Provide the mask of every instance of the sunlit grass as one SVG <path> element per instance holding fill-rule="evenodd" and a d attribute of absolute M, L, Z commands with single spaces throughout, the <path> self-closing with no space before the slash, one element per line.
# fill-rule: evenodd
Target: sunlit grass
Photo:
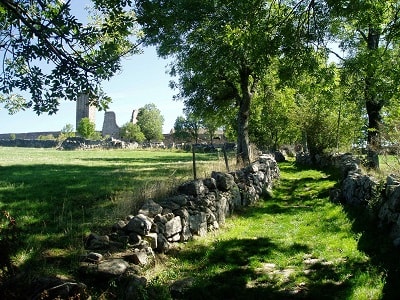
<path fill-rule="evenodd" d="M 150 288 L 159 292 L 152 295 L 151 299 L 165 299 L 169 284 L 177 280 L 189 277 L 194 279 L 194 285 L 186 291 L 185 299 L 384 299 L 396 285 L 396 274 L 393 270 L 398 269 L 398 257 L 391 253 L 390 243 L 374 232 L 369 234 L 369 220 L 357 221 L 362 214 L 343 206 L 328 202 L 329 191 L 338 181 L 328 173 L 313 170 L 299 169 L 291 163 L 284 163 L 280 165 L 281 177 L 270 196 L 257 204 L 232 216 L 220 230 L 184 244 L 174 244 L 175 248 L 166 255 L 158 255 L 155 267 L 147 269 L 143 275 L 148 277 Z M 167 194 L 172 187 L 193 177 L 191 153 L 160 151 L 60 151 L 45 149 L 0 148 L 0 210 L 8 210 L 22 230 L 22 242 L 12 261 L 20 268 L 51 275 L 58 274 L 69 275 L 73 273 L 83 249 L 83 237 L 92 231 L 109 232 L 110 226 L 115 220 L 135 211 L 142 200 Z M 224 161 L 213 154 L 196 154 L 198 159 L 197 168 L 197 177 L 207 177 L 212 170 L 225 171 Z M 235 168 L 230 157 L 230 167 Z"/>
<path fill-rule="evenodd" d="M 71 260 L 66 257 L 66 263 L 61 263 L 55 258 L 56 265 L 50 268 L 52 261 L 53 249 L 67 249 L 71 252 L 82 251 L 83 237 L 91 232 L 107 232 L 115 221 L 128 215 L 135 213 L 144 199 L 164 196 L 180 183 L 193 178 L 192 163 L 192 153 L 164 151 L 99 150 L 79 151 L 61 151 L 53 149 L 37 149 L 0 147 L 0 211 L 6 211 L 16 219 L 17 225 L 21 230 L 20 244 L 13 259 L 15 265 L 22 269 L 26 267 L 35 268 L 39 273 L 41 269 L 55 269 L 62 273 L 66 273 L 74 269 L 67 263 Z M 196 153 L 200 171 L 202 166 L 202 161 L 215 161 L 216 154 Z M 47 253 L 46 258 L 41 254 Z M 47 263 L 43 264 L 44 259 Z"/>
<path fill-rule="evenodd" d="M 320 171 L 310 170 L 299 170 L 289 162 L 281 165 L 281 178 L 274 189 L 272 197 L 229 218 L 224 227 L 218 232 L 210 233 L 207 237 L 196 239 L 184 246 L 170 259 L 164 260 L 164 269 L 160 268 L 156 277 L 159 283 L 167 284 L 179 278 L 191 277 L 195 278 L 195 285 L 186 292 L 185 299 L 322 299 L 382 299 L 387 273 L 380 265 L 375 265 L 368 254 L 360 249 L 361 233 L 354 230 L 354 220 L 350 218 L 344 207 L 328 202 L 329 189 L 335 186 L 337 180 Z"/>

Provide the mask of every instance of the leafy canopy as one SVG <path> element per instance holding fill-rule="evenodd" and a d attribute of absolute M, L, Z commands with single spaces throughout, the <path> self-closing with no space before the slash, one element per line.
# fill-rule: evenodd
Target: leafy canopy
<path fill-rule="evenodd" d="M 144 106 L 144 107 L 140 108 L 137 117 L 137 124 L 140 128 L 145 137 L 149 141 L 159 141 L 163 140 L 162 128 L 164 122 L 164 118 L 161 114 L 160 110 L 156 106 L 155 104 L 151 103 Z"/>
<path fill-rule="evenodd" d="M 131 142 L 134 141 L 140 143 L 142 143 L 145 139 L 145 137 L 141 130 L 139 125 L 138 124 L 134 124 L 131 122 L 127 122 L 122 126 L 120 130 L 120 134 L 122 138 Z"/>
<path fill-rule="evenodd" d="M 76 100 L 79 93 L 85 93 L 89 95 L 90 102 L 101 108 L 106 108 L 111 99 L 102 92 L 100 85 L 101 81 L 109 79 L 113 74 L 121 69 L 121 57 L 139 52 L 138 43 L 132 38 L 139 34 L 134 13 L 126 7 L 132 1 L 114 0 L 93 0 L 94 5 L 91 13 L 91 22 L 84 23 L 71 13 L 71 0 L 39 0 L 35 1 L 25 0 L 5 0 L 0 2 L 0 49 L 2 61 L 0 65 L 0 101 L 11 114 L 21 109 L 32 108 L 38 114 L 45 112 L 52 114 L 57 111 L 60 99 Z M 30 93 L 30 100 L 25 96 Z"/>
<path fill-rule="evenodd" d="M 157 45 L 159 55 L 174 57 L 170 75 L 179 77 L 177 82 L 170 83 L 172 87 L 179 89 L 178 99 L 183 99 L 187 108 L 191 109 L 198 115 L 220 111 L 237 109 L 237 116 L 238 156 L 245 162 L 249 162 L 248 122 L 250 113 L 250 103 L 256 91 L 259 81 L 268 69 L 272 58 L 287 53 L 295 53 L 308 52 L 304 42 L 310 38 L 303 36 L 305 26 L 295 16 L 303 16 L 302 11 L 307 9 L 307 5 L 296 5 L 290 1 L 251 0 L 247 1 L 209 0 L 178 0 L 174 1 L 158 0 L 140 0 L 138 4 L 138 21 L 143 27 L 146 44 Z"/>

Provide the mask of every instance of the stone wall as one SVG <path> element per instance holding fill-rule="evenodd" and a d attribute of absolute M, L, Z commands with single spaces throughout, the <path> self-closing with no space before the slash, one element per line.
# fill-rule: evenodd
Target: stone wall
<path fill-rule="evenodd" d="M 246 168 L 230 173 L 213 172 L 209 178 L 187 182 L 178 187 L 173 195 L 157 201 L 147 199 L 137 214 L 118 221 L 110 229 L 109 234 L 103 235 L 92 233 L 85 239 L 85 247 L 87 251 L 81 258 L 79 271 L 85 281 L 107 288 L 112 283 L 118 285 L 119 295 L 123 295 L 123 299 L 142 299 L 143 291 L 147 286 L 147 279 L 142 276 L 141 270 L 150 268 L 156 265 L 155 252 L 166 252 L 175 245 L 188 240 L 195 236 L 201 236 L 218 229 L 235 210 L 258 200 L 262 193 L 272 187 L 274 180 L 279 177 L 279 169 L 272 155 L 262 155 L 259 159 Z M 91 299 L 90 291 L 85 284 L 66 277 L 46 277 L 38 278 L 31 282 L 31 286 L 26 286 L 18 276 L 9 283 L 14 297 L 15 287 L 24 286 L 24 299 Z M 183 290 L 193 283 L 193 278 L 180 278 L 171 284 L 170 292 L 173 299 L 180 299 Z"/>
<path fill-rule="evenodd" d="M 55 140 L 41 140 L 21 139 L 0 139 L 0 146 L 5 147 L 18 147 L 39 148 L 54 148 L 58 146 L 59 142 Z"/>
<path fill-rule="evenodd" d="M 340 187 L 331 191 L 331 200 L 334 202 L 352 205 L 367 209 L 377 221 L 377 225 L 382 228 L 387 229 L 395 247 L 400 247 L 400 178 L 395 175 L 388 175 L 385 180 L 380 180 L 371 175 L 364 173 L 361 167 L 362 163 L 360 159 L 350 154 L 341 154 L 322 157 L 318 158 L 319 165 L 325 167 L 333 166 L 340 171 Z M 311 162 L 305 153 L 297 154 L 296 161 L 302 164 Z"/>
<path fill-rule="evenodd" d="M 62 133 L 59 131 L 50 131 L 46 132 L 38 132 L 18 133 L 6 133 L 0 134 L 0 139 L 4 140 L 8 140 L 11 139 L 11 135 L 12 136 L 17 139 L 37 139 L 41 136 L 49 136 L 51 135 L 55 137 L 57 137 Z"/>
<path fill-rule="evenodd" d="M 212 231 L 217 230 L 234 211 L 241 207 L 247 206 L 257 201 L 263 193 L 272 188 L 275 179 L 279 178 L 280 172 L 277 164 L 272 155 L 262 155 L 253 163 L 247 167 L 230 173 L 212 172 L 211 177 L 203 179 L 193 180 L 180 185 L 172 195 L 159 200 L 147 199 L 136 215 L 129 215 L 126 219 L 116 222 L 107 235 L 100 235 L 92 232 L 85 241 L 85 248 L 90 251 L 81 266 L 81 271 L 88 275 L 93 272 L 97 273 L 103 264 L 110 265 L 116 264 L 121 267 L 121 275 L 129 268 L 130 262 L 142 266 L 147 265 L 152 259 L 155 252 L 163 253 L 168 252 L 173 244 L 187 241 L 196 236 L 203 236 Z M 112 249 L 118 253 L 118 249 L 129 249 L 126 261 L 119 258 L 125 255 L 117 255 L 118 259 L 110 260 L 103 260 L 103 256 L 99 252 L 108 252 Z"/>
<path fill-rule="evenodd" d="M 56 140 L 41 140 L 19 139 L 8 139 L 0 140 L 0 146 L 5 147 L 16 147 L 39 148 L 56 148 L 60 150 L 77 150 L 100 149 L 135 149 L 140 146 L 136 143 L 129 143 L 111 138 L 104 140 L 89 140 L 79 137 L 71 137 L 61 142 Z"/>
<path fill-rule="evenodd" d="M 111 138 L 104 140 L 88 140 L 81 137 L 71 137 L 63 141 L 58 147 L 59 150 L 78 150 L 101 149 L 136 149 L 139 145 L 136 143 L 128 143 L 117 139 Z"/>

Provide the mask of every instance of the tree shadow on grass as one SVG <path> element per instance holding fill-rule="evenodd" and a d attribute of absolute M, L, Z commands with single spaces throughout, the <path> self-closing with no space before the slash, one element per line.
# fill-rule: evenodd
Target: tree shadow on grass
<path fill-rule="evenodd" d="M 389 232 L 381 228 L 379 228 L 377 220 L 371 217 L 371 215 L 366 208 L 360 207 L 356 207 L 345 205 L 344 207 L 348 216 L 352 221 L 352 230 L 361 235 L 358 242 L 358 249 L 366 253 L 371 258 L 371 263 L 384 272 L 386 276 L 385 281 L 385 285 L 383 291 L 383 299 L 399 299 L 400 274 L 400 259 L 399 250 L 394 247 L 392 241 L 389 236 Z"/>
<path fill-rule="evenodd" d="M 83 236 L 89 229 L 98 232 L 104 230 L 109 231 L 111 223 L 115 220 L 111 216 L 115 207 L 119 204 L 115 198 L 118 192 L 127 191 L 139 194 L 142 189 L 156 181 L 171 180 L 171 169 L 169 164 L 161 164 L 154 165 L 150 164 L 141 166 L 135 165 L 124 165 L 88 166 L 67 164 L 23 165 L 0 166 L 0 211 L 7 211 L 15 219 L 19 232 L 18 242 L 14 246 L 13 252 L 26 257 L 20 266 L 22 270 L 26 265 L 29 271 L 33 265 L 43 266 L 45 259 L 49 265 L 55 264 L 68 270 L 63 261 L 63 256 L 53 260 L 49 255 L 43 257 L 42 252 L 49 248 L 66 249 L 83 245 Z M 125 214 L 135 213 L 133 199 L 127 199 Z M 183 167 L 175 173 L 186 172 Z M 68 257 L 66 261 L 72 260 Z"/>
<path fill-rule="evenodd" d="M 296 243 L 288 247 L 284 248 L 274 243 L 268 238 L 257 238 L 253 239 L 236 239 L 224 241 L 216 241 L 209 247 L 198 247 L 194 250 L 179 252 L 179 258 L 190 262 L 199 261 L 198 270 L 202 275 L 195 278 L 195 284 L 185 290 L 184 294 L 174 297 L 178 299 L 346 299 L 351 290 L 351 284 L 345 280 L 341 280 L 343 273 L 355 267 L 353 263 L 343 261 L 342 265 L 324 264 L 315 264 L 309 268 L 306 274 L 302 268 L 279 269 L 279 266 L 274 266 L 270 260 L 274 251 L 292 257 L 301 254 L 309 253 L 311 250 L 307 245 Z"/>

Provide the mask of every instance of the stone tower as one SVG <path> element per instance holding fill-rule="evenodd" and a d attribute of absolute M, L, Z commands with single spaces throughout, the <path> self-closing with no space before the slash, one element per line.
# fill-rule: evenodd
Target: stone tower
<path fill-rule="evenodd" d="M 104 118 L 102 130 L 102 135 L 105 136 L 109 135 L 110 137 L 119 138 L 120 138 L 120 129 L 116 122 L 116 116 L 114 112 L 112 111 L 106 111 L 104 115 Z"/>
<path fill-rule="evenodd" d="M 80 121 L 84 118 L 88 118 L 91 122 L 95 123 L 95 119 L 96 107 L 89 104 L 88 94 L 80 94 L 77 99 L 76 108 L 76 129 L 78 128 Z"/>
<path fill-rule="evenodd" d="M 130 122 L 134 124 L 138 123 L 137 122 L 137 120 L 138 110 L 133 110 L 132 113 Z"/>

